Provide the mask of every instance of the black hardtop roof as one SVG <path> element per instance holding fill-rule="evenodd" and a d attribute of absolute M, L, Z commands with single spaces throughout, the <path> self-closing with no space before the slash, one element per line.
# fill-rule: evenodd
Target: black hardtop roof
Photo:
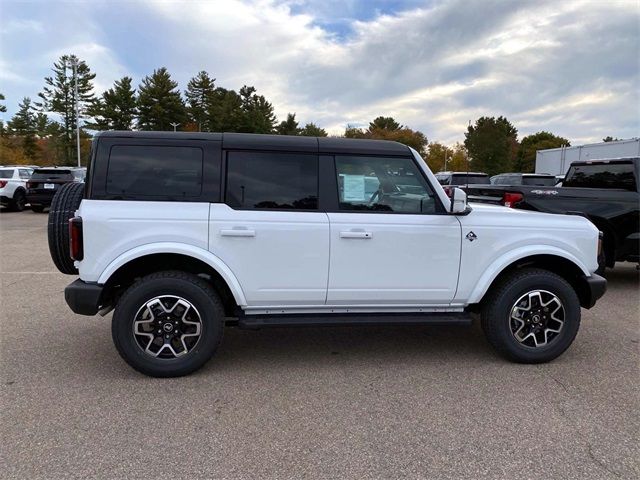
<path fill-rule="evenodd" d="M 96 138 L 129 138 L 197 140 L 222 141 L 224 149 L 261 150 L 289 150 L 299 152 L 343 154 L 380 154 L 400 156 L 406 156 L 410 154 L 409 148 L 401 143 L 383 140 L 356 139 L 329 137 L 314 137 L 256 134 L 246 133 L 226 133 L 135 131 L 105 131 L 96 133 Z"/>
<path fill-rule="evenodd" d="M 583 166 L 585 165 L 596 164 L 619 163 L 640 163 L 640 157 L 622 157 L 618 158 L 607 158 L 603 159 L 583 160 L 576 161 L 572 162 L 570 166 L 577 165 Z"/>

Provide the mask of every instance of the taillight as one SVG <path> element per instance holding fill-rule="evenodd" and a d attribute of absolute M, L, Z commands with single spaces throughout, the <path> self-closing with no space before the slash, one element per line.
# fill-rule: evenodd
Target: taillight
<path fill-rule="evenodd" d="M 83 258 L 83 242 L 82 219 L 81 217 L 74 217 L 69 220 L 70 257 L 74 260 L 81 261 Z"/>
<path fill-rule="evenodd" d="M 26 183 L 26 188 L 29 189 L 33 188 L 33 186 L 32 182 L 28 181 Z"/>
<path fill-rule="evenodd" d="M 600 257 L 602 253 L 603 241 L 603 232 L 601 231 L 599 231 L 598 242 L 598 257 Z"/>
<path fill-rule="evenodd" d="M 443 188 L 446 194 L 449 198 L 451 198 L 451 194 L 453 190 L 453 187 L 451 186 L 443 186 Z"/>
<path fill-rule="evenodd" d="M 8 182 L 5 180 L 0 180 L 0 188 L 4 188 L 7 184 Z"/>
<path fill-rule="evenodd" d="M 513 192 L 505 192 L 503 195 L 502 202 L 504 206 L 509 207 L 513 207 L 518 203 L 523 200 L 523 196 L 521 193 Z"/>

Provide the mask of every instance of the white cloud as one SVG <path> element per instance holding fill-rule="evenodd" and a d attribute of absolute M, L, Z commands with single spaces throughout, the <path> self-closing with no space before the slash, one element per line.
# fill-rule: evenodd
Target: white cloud
<path fill-rule="evenodd" d="M 273 103 L 280 118 L 295 111 L 300 122 L 312 121 L 339 134 L 346 124 L 366 124 L 377 115 L 392 115 L 400 122 L 425 132 L 429 138 L 451 143 L 462 139 L 468 121 L 483 115 L 505 115 L 516 124 L 522 135 L 545 129 L 576 140 L 594 141 L 607 134 L 622 137 L 637 136 L 640 129 L 638 118 L 640 65 L 639 12 L 634 2 L 528 1 L 517 2 L 493 0 L 473 2 L 459 0 L 437 1 L 420 5 L 410 0 L 398 14 L 361 13 L 370 3 L 362 1 L 270 0 L 177 2 L 152 0 L 123 4 L 119 19 L 103 18 L 111 10 L 108 5 L 78 8 L 67 16 L 68 4 L 49 2 L 47 8 L 65 20 L 29 37 L 41 47 L 28 59 L 18 58 L 10 45 L 0 58 L 16 78 L 34 78 L 41 83 L 43 67 L 48 69 L 57 54 L 75 51 L 96 71 L 98 91 L 106 88 L 121 75 L 149 74 L 154 67 L 166 66 L 184 89 L 189 78 L 202 69 L 208 70 L 221 86 L 234 89 L 251 83 Z M 129 18 L 135 18 L 135 31 L 123 32 L 117 29 Z M 123 46 L 122 35 L 131 36 L 131 42 Z M 19 17 L 13 23 L 30 29 Z M 373 2 L 375 9 L 385 2 Z M 46 34 L 49 41 L 37 40 Z M 337 33 L 328 24 L 342 30 Z"/>

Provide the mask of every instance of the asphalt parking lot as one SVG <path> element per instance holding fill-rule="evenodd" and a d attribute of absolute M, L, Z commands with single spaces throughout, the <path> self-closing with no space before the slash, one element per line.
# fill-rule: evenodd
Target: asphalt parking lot
<path fill-rule="evenodd" d="M 64 303 L 63 289 L 73 278 L 58 273 L 50 259 L 46 239 L 47 214 L 0 212 L 0 323 L 2 435 L 2 478 L 399 478 L 640 478 L 639 356 L 640 282 L 635 266 L 619 264 L 609 275 L 609 292 L 593 310 L 583 312 L 582 327 L 572 348 L 553 363 L 535 366 L 510 364 L 495 355 L 477 327 L 410 327 L 310 328 L 245 331 L 229 328 L 217 356 L 196 374 L 180 379 L 151 379 L 135 372 L 120 359 L 111 341 L 110 318 L 75 316 Z"/>

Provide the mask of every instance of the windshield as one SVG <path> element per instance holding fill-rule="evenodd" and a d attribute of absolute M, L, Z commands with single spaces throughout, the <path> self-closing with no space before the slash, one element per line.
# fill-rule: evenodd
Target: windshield
<path fill-rule="evenodd" d="M 490 180 L 488 175 L 460 174 L 454 174 L 450 185 L 480 184 L 490 184 Z"/>
<path fill-rule="evenodd" d="M 0 169 L 0 178 L 12 178 L 14 173 L 14 169 Z"/>
<path fill-rule="evenodd" d="M 563 183 L 563 187 L 605 188 L 616 189 L 624 189 L 632 191 L 637 190 L 634 172 L 634 168 L 632 162 L 613 162 L 609 163 L 587 164 L 573 164 L 570 168 Z"/>

